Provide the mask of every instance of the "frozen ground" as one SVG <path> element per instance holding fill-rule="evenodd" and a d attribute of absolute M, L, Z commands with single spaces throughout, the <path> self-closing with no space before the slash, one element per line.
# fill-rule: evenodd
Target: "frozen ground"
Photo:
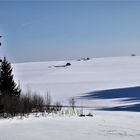
<path fill-rule="evenodd" d="M 61 117 L 57 116 L 41 117 L 38 118 L 34 117 L 25 118 L 22 120 L 15 118 L 14 119 L 0 120 L 0 140 L 84 140 L 86 139 L 91 140 L 95 139 L 96 140 L 139 140 L 140 138 L 140 114 L 138 113 L 122 112 L 110 112 L 98 111 L 94 111 L 94 117 L 92 118 L 87 117 L 83 118 L 75 117 Z"/>
<path fill-rule="evenodd" d="M 68 61 L 54 61 L 44 62 L 24 63 L 14 64 L 14 72 L 16 81 L 20 80 L 20 83 L 23 90 L 30 89 L 44 95 L 48 90 L 51 95 L 54 101 L 60 101 L 64 104 L 67 104 L 69 97 L 76 96 L 81 96 L 90 95 L 89 97 L 96 97 L 92 95 L 93 95 L 95 91 L 101 91 L 98 97 L 94 98 L 82 98 L 82 100 L 79 100 L 77 104 L 87 106 L 94 108 L 103 108 L 101 107 L 110 108 L 121 106 L 121 107 L 128 105 L 138 104 L 137 106 L 140 108 L 138 103 L 140 99 L 139 92 L 140 94 L 140 87 L 138 87 L 140 84 L 140 56 L 133 57 L 124 57 L 102 58 L 94 58 L 88 61 L 78 61 L 74 60 Z M 110 90 L 113 89 L 112 91 L 109 91 L 111 96 L 115 91 L 119 96 L 118 92 L 125 93 L 121 95 L 121 97 L 112 96 L 112 98 L 106 98 L 110 96 L 107 96 L 103 98 L 102 93 L 106 93 L 103 91 Z M 131 90 L 131 96 L 127 96 L 127 87 L 133 87 L 133 90 Z M 72 63 L 70 67 L 53 67 L 58 66 L 64 65 L 68 62 Z M 135 95 L 135 101 L 128 101 L 123 99 L 130 99 Z M 117 89 L 122 88 L 122 91 Z"/>
<path fill-rule="evenodd" d="M 31 116 L 22 120 L 17 118 L 11 119 L 0 119 L 0 140 L 79 140 L 77 139 L 84 140 L 86 139 L 91 140 L 140 140 L 140 86 L 140 57 L 116 57 L 112 58 L 95 58 L 91 60 L 87 61 L 75 61 L 77 60 L 68 61 L 57 61 L 47 62 L 29 63 L 13 64 L 14 68 L 15 80 L 20 80 L 21 86 L 23 90 L 27 90 L 29 88 L 34 91 L 39 92 L 44 95 L 46 91 L 49 91 L 52 96 L 54 101 L 56 100 L 60 101 L 64 104 L 68 103 L 68 98 L 73 96 L 81 98 L 77 102 L 77 104 L 89 107 L 92 109 L 94 116 L 93 118 L 84 117 L 86 118 L 62 116 L 35 117 Z M 64 65 L 68 62 L 72 64 L 70 67 L 53 67 L 56 66 Z M 93 109 L 98 108 L 103 109 L 99 111 Z"/>

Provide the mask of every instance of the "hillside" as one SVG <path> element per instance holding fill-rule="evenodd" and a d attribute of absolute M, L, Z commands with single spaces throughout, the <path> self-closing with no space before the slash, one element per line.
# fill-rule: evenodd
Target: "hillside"
<path fill-rule="evenodd" d="M 126 140 L 140 140 L 140 94 L 139 96 L 140 90 L 139 84 L 140 82 L 140 57 L 117 57 L 115 58 L 94 58 L 88 61 L 78 61 L 74 60 L 70 61 L 62 61 L 43 62 L 29 63 L 13 64 L 14 68 L 15 79 L 21 81 L 21 86 L 25 91 L 30 88 L 32 90 L 44 95 L 46 91 L 50 92 L 53 98 L 53 101 L 58 100 L 64 104 L 68 104 L 68 99 L 73 96 L 77 98 L 77 105 L 81 105 L 92 108 L 84 109 L 83 112 L 85 114 L 92 113 L 94 117 L 87 117 L 71 116 L 64 114 L 63 110 L 57 114 L 51 114 L 45 113 L 44 115 L 41 113 L 33 113 L 28 116 L 22 117 L 18 116 L 10 119 L 0 119 L 0 139 L 3 140 L 28 140 L 32 139 L 36 140 L 40 139 L 41 140 L 51 139 L 56 140 L 66 140 L 64 139 L 73 140 L 78 140 L 76 139 L 84 140 L 88 138 L 88 140 L 94 140 L 92 139 L 101 140 L 119 140 L 117 139 Z M 68 62 L 72 65 L 67 67 L 64 66 Z M 76 110 L 81 110 L 81 108 Z M 99 109 L 101 110 L 94 110 Z"/>
<path fill-rule="evenodd" d="M 43 62 L 21 63 L 13 64 L 15 77 L 16 81 L 20 80 L 21 87 L 25 90 L 30 89 L 34 91 L 41 93 L 39 94 L 44 94 L 48 91 L 52 96 L 54 101 L 58 100 L 64 103 L 66 103 L 69 97 L 76 96 L 74 97 L 80 96 L 84 96 L 88 93 L 93 93 L 96 91 L 102 91 L 106 90 L 123 88 L 132 87 L 138 87 L 140 84 L 140 56 L 134 57 L 123 57 L 101 58 L 94 58 L 90 60 L 86 61 L 79 61 L 75 60 L 67 61 L 55 61 Z M 90 101 L 85 98 L 86 100 L 79 101 L 79 104 L 83 104 L 87 106 L 93 107 L 110 106 L 110 107 L 118 105 L 128 104 L 132 104 L 136 102 L 119 102 L 118 98 L 106 98 L 102 99 L 98 98 L 94 99 L 94 101 L 90 100 Z M 71 62 L 71 66 L 65 67 L 54 67 L 57 66 L 61 66 L 66 64 L 67 62 Z M 123 100 L 126 96 L 122 96 Z"/>

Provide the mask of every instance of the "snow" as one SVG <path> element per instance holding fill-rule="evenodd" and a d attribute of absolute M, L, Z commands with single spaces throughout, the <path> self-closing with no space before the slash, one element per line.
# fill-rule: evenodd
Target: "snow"
<path fill-rule="evenodd" d="M 140 138 L 140 120 L 139 122 L 140 114 L 138 113 L 110 112 L 98 111 L 94 111 L 94 117 L 84 117 L 82 118 L 74 116 L 70 117 L 67 116 L 63 117 L 57 116 L 53 116 L 43 117 L 41 116 L 38 118 L 31 116 L 29 118 L 25 118 L 22 120 L 16 118 L 12 119 L 0 120 L 0 139 L 3 140 L 39 140 L 37 139 L 44 140 L 79 140 L 77 139 L 84 140 L 86 139 L 91 140 L 95 139 L 98 140 L 119 140 L 117 139 L 124 140 L 139 140 Z"/>
<path fill-rule="evenodd" d="M 140 56 L 131 57 L 133 56 L 126 57 L 122 57 L 102 58 L 94 58 L 88 61 L 79 61 L 75 60 L 65 61 L 57 61 L 39 62 L 23 63 L 13 64 L 15 77 L 16 81 L 20 80 L 21 87 L 25 92 L 28 88 L 43 95 L 48 91 L 51 95 L 54 101 L 60 101 L 64 104 L 67 104 L 69 98 L 75 96 L 75 97 L 83 95 L 87 93 L 96 91 L 100 90 L 113 89 L 119 88 L 134 87 L 139 86 L 140 80 Z M 97 99 L 93 101 L 81 100 L 78 103 L 80 106 L 81 104 L 92 107 L 103 107 L 101 106 L 111 107 L 116 105 L 124 104 L 118 100 L 110 99 L 112 100 L 103 100 Z M 72 65 L 68 67 L 53 67 L 55 66 L 64 65 L 69 61 Z"/>
<path fill-rule="evenodd" d="M 60 101 L 64 104 L 68 104 L 69 97 L 81 97 L 77 101 L 77 105 L 85 106 L 90 108 L 85 111 L 88 112 L 92 112 L 95 117 L 85 117 L 81 118 L 77 116 L 67 116 L 51 115 L 44 117 L 40 115 L 36 118 L 34 115 L 30 115 L 30 117 L 21 119 L 18 117 L 11 119 L 0 119 L 0 140 L 60 140 L 78 140 L 76 139 L 84 140 L 86 139 L 91 140 L 95 139 L 96 140 L 140 140 L 140 115 L 139 111 L 133 110 L 124 110 L 129 107 L 132 109 L 131 105 L 139 105 L 140 99 L 139 93 L 140 75 L 140 56 L 135 57 L 123 57 L 101 58 L 94 58 L 88 61 L 76 61 L 76 60 L 40 62 L 22 63 L 12 64 L 16 81 L 18 82 L 19 80 L 23 91 L 30 89 L 39 93 L 45 95 L 47 91 L 52 95 L 53 101 Z M 102 110 L 94 110 L 100 108 L 110 108 L 116 107 L 121 110 L 104 111 Z M 55 67 L 53 66 L 65 65 L 68 61 L 72 65 L 68 67 Z M 87 95 L 93 96 L 97 98 L 81 98 Z M 122 92 L 117 95 L 123 96 L 120 98 L 116 97 L 116 91 Z M 127 93 L 131 91 L 133 93 Z M 111 92 L 111 95 L 107 94 Z M 124 91 L 124 95 L 122 95 Z"/>

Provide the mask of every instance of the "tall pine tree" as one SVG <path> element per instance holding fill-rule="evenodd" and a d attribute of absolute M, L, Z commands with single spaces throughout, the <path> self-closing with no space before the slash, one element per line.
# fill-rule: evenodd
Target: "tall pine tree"
<path fill-rule="evenodd" d="M 1 66 L 0 81 L 0 87 L 1 93 L 2 95 L 13 96 L 19 96 L 21 91 L 15 82 L 13 78 L 12 69 L 11 65 L 6 59 L 6 57 L 4 57 L 4 59 L 2 61 Z"/>
<path fill-rule="evenodd" d="M 15 114 L 17 111 L 17 107 L 19 98 L 21 91 L 20 89 L 15 82 L 13 78 L 12 69 L 11 65 L 6 59 L 6 58 L 5 56 L 1 63 L 0 80 L 0 94 L 1 106 L 3 106 L 3 112 L 8 114 L 15 115 Z"/>

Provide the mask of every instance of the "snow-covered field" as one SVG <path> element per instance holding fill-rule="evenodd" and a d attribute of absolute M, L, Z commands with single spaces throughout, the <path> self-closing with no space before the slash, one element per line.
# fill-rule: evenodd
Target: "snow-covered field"
<path fill-rule="evenodd" d="M 67 104 L 69 97 L 76 96 L 83 96 L 87 93 L 91 93 L 95 91 L 110 89 L 114 89 L 131 87 L 135 87 L 140 85 L 140 56 L 134 57 L 124 57 L 102 58 L 94 58 L 88 61 L 79 61 L 73 60 L 69 61 L 56 61 L 43 62 L 25 63 L 15 64 L 13 65 L 14 69 L 15 78 L 17 81 L 20 80 L 20 83 L 23 90 L 31 89 L 32 90 L 44 95 L 48 91 L 51 95 L 54 101 L 60 101 L 64 104 Z M 116 98 L 105 99 L 103 100 L 99 98 L 93 101 L 93 100 L 81 100 L 76 104 L 87 106 L 94 107 L 92 108 L 99 107 L 111 107 L 115 106 L 122 105 L 134 104 L 134 102 L 120 102 L 120 99 Z M 65 65 L 67 62 L 71 62 L 71 66 L 67 67 L 54 67 L 54 65 L 57 66 Z M 125 96 L 122 98 L 128 98 Z"/>
<path fill-rule="evenodd" d="M 20 80 L 20 83 L 23 90 L 31 89 L 32 90 L 38 92 L 43 95 L 48 91 L 51 95 L 54 101 L 60 101 L 64 104 L 68 104 L 69 97 L 76 97 L 80 98 L 77 102 L 77 104 L 89 107 L 95 116 L 93 118 L 87 117 L 81 118 L 77 116 L 71 117 L 65 116 L 61 116 L 35 117 L 31 116 L 22 120 L 16 118 L 12 119 L 0 120 L 0 140 L 69 140 L 78 140 L 76 139 L 85 140 L 85 139 L 92 140 L 140 140 L 140 86 L 140 57 L 136 57 L 125 57 L 103 58 L 94 58 L 88 61 L 78 61 L 74 60 L 68 61 L 56 61 L 32 63 L 27 63 L 13 64 L 14 69 L 14 73 L 16 81 Z M 53 67 L 64 65 L 68 62 L 72 65 L 68 67 Z M 100 111 L 94 110 L 96 108 L 100 108 Z M 104 110 L 113 110 L 111 111 L 102 111 Z"/>
<path fill-rule="evenodd" d="M 32 116 L 28 118 L 25 118 L 22 120 L 16 118 L 12 119 L 0 120 L 0 139 L 3 140 L 80 140 L 78 139 L 83 140 L 87 139 L 90 140 L 96 139 L 94 140 L 139 140 L 140 138 L 140 114 L 138 113 L 120 112 L 110 112 L 98 111 L 94 111 L 94 116 L 93 118 L 87 117 L 83 118 L 77 117 L 61 117 L 57 116 L 41 117 L 37 118 Z"/>

